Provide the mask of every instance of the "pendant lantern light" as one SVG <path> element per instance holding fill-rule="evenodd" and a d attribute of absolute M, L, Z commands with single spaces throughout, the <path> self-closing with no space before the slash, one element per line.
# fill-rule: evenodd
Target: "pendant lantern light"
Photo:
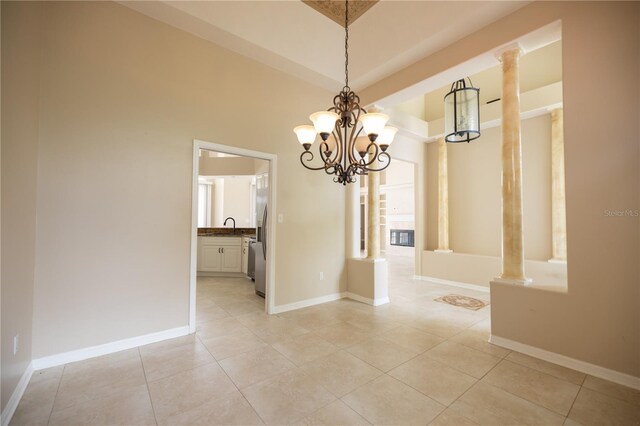
<path fill-rule="evenodd" d="M 464 78 L 452 83 L 451 89 L 444 98 L 445 116 L 445 141 L 450 143 L 469 142 L 480 137 L 479 96 L 479 89 L 473 87 L 470 78 L 468 87 Z"/>

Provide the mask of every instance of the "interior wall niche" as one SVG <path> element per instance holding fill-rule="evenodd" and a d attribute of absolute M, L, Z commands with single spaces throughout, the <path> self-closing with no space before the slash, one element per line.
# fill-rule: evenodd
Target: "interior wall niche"
<path fill-rule="evenodd" d="M 469 144 L 448 144 L 450 246 L 454 252 L 501 257 L 501 130 L 499 126 L 482 130 L 481 138 Z M 522 121 L 523 195 L 524 210 L 523 217 L 525 255 L 527 259 L 545 261 L 551 258 L 551 121 L 549 113 Z M 435 142 L 427 145 L 427 218 L 435 218 L 427 221 L 427 250 L 435 250 L 438 245 L 438 172 L 438 147 Z"/>
<path fill-rule="evenodd" d="M 542 261 L 555 260 L 566 261 L 566 215 L 564 205 L 564 165 L 562 109 L 562 44 L 560 40 L 521 56 L 519 71 L 521 117 L 524 259 Z M 447 144 L 449 232 L 450 248 L 456 253 L 501 257 L 502 238 L 501 187 L 501 103 L 502 73 L 501 64 L 470 76 L 474 86 L 480 88 L 480 101 L 481 137 L 471 143 Z M 427 160 L 426 177 L 427 226 L 426 250 L 438 249 L 438 143 L 430 142 L 427 147 Z M 443 97 L 450 88 L 448 86 L 424 95 L 424 108 L 413 108 L 428 121 L 430 134 L 436 139 L 443 129 Z M 413 100 L 400 105 L 397 109 L 406 112 L 417 103 Z"/>

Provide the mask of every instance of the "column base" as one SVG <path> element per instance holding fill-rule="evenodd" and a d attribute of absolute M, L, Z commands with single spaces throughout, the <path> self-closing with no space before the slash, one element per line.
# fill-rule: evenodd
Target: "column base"
<path fill-rule="evenodd" d="M 363 259 L 349 259 L 347 263 L 347 287 L 348 297 L 361 302 L 376 306 L 387 303 L 389 303 L 388 282 L 388 265 L 386 259 L 382 258 L 365 258 Z"/>
<path fill-rule="evenodd" d="M 533 280 L 530 278 L 511 278 L 495 277 L 491 282 L 499 283 L 503 284 L 520 285 L 525 285 L 523 286 L 529 285 L 533 283 Z"/>
<path fill-rule="evenodd" d="M 548 260 L 549 263 L 566 264 L 568 260 L 564 259 L 553 258 Z"/>
<path fill-rule="evenodd" d="M 436 253 L 453 253 L 453 250 L 449 249 L 437 249 L 433 251 Z"/>

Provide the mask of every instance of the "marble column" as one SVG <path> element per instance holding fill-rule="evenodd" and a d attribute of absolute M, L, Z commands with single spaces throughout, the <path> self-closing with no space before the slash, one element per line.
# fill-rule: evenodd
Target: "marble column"
<path fill-rule="evenodd" d="M 360 182 L 359 177 L 356 176 L 356 182 L 352 183 L 346 185 L 346 237 L 346 258 L 360 258 Z"/>
<path fill-rule="evenodd" d="M 380 203 L 379 172 L 368 172 L 368 193 L 367 216 L 368 220 L 367 227 L 367 259 L 375 259 L 380 258 Z M 374 168 L 378 167 L 378 162 L 377 160 L 370 166 Z M 370 154 L 370 159 L 372 155 Z"/>
<path fill-rule="evenodd" d="M 519 63 L 520 49 L 516 46 L 501 53 L 500 58 L 502 65 L 502 227 L 502 273 L 499 279 L 503 281 L 514 283 L 526 283 L 531 281 L 525 277 L 524 266 L 522 207 L 523 203 L 522 188 L 522 163 L 520 109 L 519 82 Z"/>
<path fill-rule="evenodd" d="M 552 186 L 552 257 L 551 262 L 566 262 L 567 251 L 566 232 L 565 176 L 564 161 L 563 113 L 563 108 L 557 108 L 551 111 L 551 146 Z"/>
<path fill-rule="evenodd" d="M 453 251 L 449 249 L 449 232 L 448 193 L 448 170 L 447 149 L 447 145 L 444 138 L 438 139 L 438 247 L 435 252 L 449 253 Z"/>

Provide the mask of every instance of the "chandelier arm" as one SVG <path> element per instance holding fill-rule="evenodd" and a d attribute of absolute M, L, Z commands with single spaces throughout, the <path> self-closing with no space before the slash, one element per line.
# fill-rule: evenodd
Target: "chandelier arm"
<path fill-rule="evenodd" d="M 336 169 L 335 165 L 331 165 L 324 168 L 325 173 L 331 175 L 336 173 Z"/>
<path fill-rule="evenodd" d="M 351 92 L 352 96 L 352 100 L 350 106 L 351 110 L 351 114 L 353 121 L 353 129 L 350 140 L 349 145 L 349 159 L 351 163 L 358 163 L 355 151 L 355 147 L 357 138 L 362 131 L 362 127 L 356 132 L 360 117 L 361 113 L 366 113 L 366 110 L 360 107 L 359 102 L 359 97 L 355 93 Z"/>
<path fill-rule="evenodd" d="M 366 149 L 367 155 L 372 154 L 374 155 L 370 155 L 370 160 L 366 160 L 366 156 L 361 159 L 360 164 L 362 166 L 368 170 L 370 170 L 369 167 L 371 165 L 377 160 L 380 152 L 380 148 L 374 142 L 370 142 Z M 373 145 L 374 151 L 370 152 L 372 147 Z"/>
<path fill-rule="evenodd" d="M 334 164 L 340 164 L 341 166 L 342 161 L 344 148 L 343 145 L 344 145 L 342 136 L 339 125 L 339 119 L 336 123 L 334 130 L 334 137 L 336 144 L 336 154 L 333 160 Z"/>
<path fill-rule="evenodd" d="M 331 159 L 331 156 L 327 156 L 325 153 L 328 149 L 329 148 L 328 143 L 327 143 L 323 141 L 319 145 L 319 154 L 322 160 L 327 167 L 330 166 L 334 165 L 335 163 L 336 162 Z"/>
<path fill-rule="evenodd" d="M 303 151 L 300 156 L 300 160 L 302 165 L 307 169 L 316 171 L 318 170 L 322 170 L 326 168 L 325 166 L 317 167 L 313 167 L 309 166 L 304 162 L 309 162 L 313 160 L 314 156 L 312 152 L 310 151 Z M 310 156 L 310 158 L 305 160 L 304 157 L 306 156 Z"/>
<path fill-rule="evenodd" d="M 348 170 L 348 174 L 350 178 L 349 183 L 351 183 L 355 182 L 355 177 L 353 177 L 357 174 L 359 175 L 362 173 L 359 173 L 359 168 L 357 164 L 352 164 L 354 163 L 350 164 Z"/>
<path fill-rule="evenodd" d="M 378 172 L 386 169 L 389 165 L 391 160 L 390 155 L 386 152 L 381 152 L 377 157 L 378 160 L 381 164 L 382 162 L 380 158 L 381 157 L 386 157 L 387 159 L 384 166 L 379 168 L 368 168 L 368 171 L 374 172 Z"/>
<path fill-rule="evenodd" d="M 355 172 L 359 175 L 365 175 L 367 174 L 367 170 L 361 167 L 357 167 L 356 169 L 355 167 Z"/>
<path fill-rule="evenodd" d="M 349 153 L 349 159 L 351 163 L 357 163 L 358 161 L 357 157 L 356 156 L 356 141 L 360 134 L 362 133 L 363 129 L 362 127 L 356 131 L 354 128 L 350 142 Z"/>

